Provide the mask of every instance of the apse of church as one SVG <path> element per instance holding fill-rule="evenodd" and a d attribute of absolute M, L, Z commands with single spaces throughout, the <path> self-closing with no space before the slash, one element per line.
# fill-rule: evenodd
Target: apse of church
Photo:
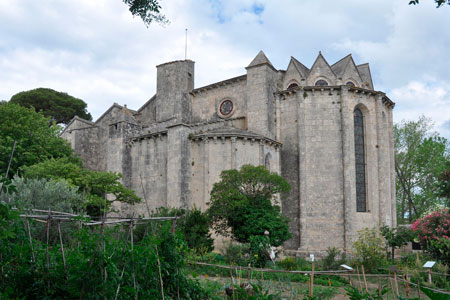
<path fill-rule="evenodd" d="M 293 238 L 285 243 L 285 248 L 294 254 L 299 252 L 324 251 L 329 247 L 348 249 L 361 228 L 385 225 L 396 226 L 392 112 L 394 104 L 383 92 L 375 91 L 368 63 L 356 65 L 350 54 L 331 66 L 320 53 L 310 69 L 292 56 L 286 70 L 277 70 L 261 50 L 247 67 L 244 75 L 194 89 L 194 62 L 189 60 L 170 62 L 157 66 L 157 93 L 136 110 L 115 103 L 94 123 L 75 117 L 62 133 L 82 159 L 87 167 L 96 170 L 123 173 L 123 183 L 133 189 L 145 202 L 132 207 L 125 205 L 115 206 L 123 214 L 134 212 L 145 215 L 151 210 L 161 206 L 206 208 L 212 185 L 219 180 L 221 171 L 240 167 L 245 164 L 263 165 L 287 179 L 292 189 L 287 195 L 281 195 L 282 213 L 290 218 L 290 228 Z"/>

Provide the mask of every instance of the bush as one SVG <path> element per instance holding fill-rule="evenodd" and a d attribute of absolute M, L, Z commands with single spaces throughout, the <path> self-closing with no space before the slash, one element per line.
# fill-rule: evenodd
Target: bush
<path fill-rule="evenodd" d="M 375 272 L 379 265 L 384 263 L 383 258 L 384 244 L 383 240 L 380 236 L 379 231 L 375 228 L 371 229 L 368 228 L 358 231 L 359 236 L 357 240 L 353 243 L 353 247 L 355 251 L 357 261 L 363 265 L 366 272 Z"/>
<path fill-rule="evenodd" d="M 320 262 L 321 266 L 326 270 L 338 270 L 340 269 L 340 265 L 345 263 L 346 259 L 346 255 L 336 248 L 334 247 L 330 248 L 330 246 L 327 250 L 327 254 Z"/>
<path fill-rule="evenodd" d="M 248 244 L 242 244 L 234 243 L 230 241 L 227 246 L 220 250 L 221 253 L 224 258 L 226 263 L 229 265 L 248 266 L 248 265 L 250 261 L 249 252 L 250 252 L 250 248 Z"/>
<path fill-rule="evenodd" d="M 291 237 L 288 224 L 289 220 L 281 215 L 280 208 L 276 203 L 277 199 L 276 195 L 290 190 L 289 183 L 276 173 L 271 173 L 263 166 L 257 166 L 245 165 L 239 170 L 226 170 L 221 173 L 221 181 L 214 184 L 211 195 L 208 212 L 211 217 L 213 230 L 218 234 L 225 236 L 229 236 L 236 241 L 242 243 L 251 243 L 251 237 L 259 237 L 263 238 L 265 231 L 269 232 L 270 245 L 275 246 L 280 246 L 285 241 Z"/>
<path fill-rule="evenodd" d="M 210 252 L 214 249 L 214 242 L 209 231 L 211 223 L 209 215 L 194 207 L 193 209 L 173 208 L 161 207 L 152 212 L 152 216 L 157 217 L 172 217 L 176 216 L 179 217 L 176 222 L 176 230 L 183 234 L 183 240 L 187 243 L 188 247 L 196 252 L 196 254 L 204 254 Z"/>
<path fill-rule="evenodd" d="M 436 211 L 426 217 L 419 219 L 411 225 L 412 230 L 416 233 L 420 241 L 422 247 L 434 258 L 450 266 L 450 213 L 448 209 L 445 209 L 441 211 Z"/>
<path fill-rule="evenodd" d="M 22 222 L 15 218 L 10 217 L 6 205 L 0 205 L 0 254 L 3 271 L 0 287 L 0 295 L 5 298 L 56 299 L 116 299 L 157 299 L 161 298 L 160 277 L 164 286 L 163 291 L 166 299 L 209 299 L 209 295 L 202 289 L 198 282 L 191 279 L 184 273 L 186 248 L 178 235 L 172 234 L 170 222 L 156 224 L 154 234 L 146 234 L 140 242 L 131 247 L 128 231 L 123 230 L 124 226 L 88 228 L 74 231 L 71 239 L 64 243 L 66 266 L 63 266 L 62 251 L 58 244 L 51 247 L 33 237 L 31 246 Z M 9 228 L 9 233 L 5 236 L 3 228 Z M 4 207 L 7 209 L 2 213 Z"/>

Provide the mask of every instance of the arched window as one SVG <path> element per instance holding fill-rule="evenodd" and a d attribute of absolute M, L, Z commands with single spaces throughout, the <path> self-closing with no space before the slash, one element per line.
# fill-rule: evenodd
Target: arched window
<path fill-rule="evenodd" d="M 289 84 L 288 89 L 291 89 L 299 87 L 298 86 L 298 84 L 294 82 L 294 83 Z"/>
<path fill-rule="evenodd" d="M 328 82 L 322 79 L 321 79 L 317 81 L 316 80 L 315 86 L 328 86 Z"/>
<path fill-rule="evenodd" d="M 267 153 L 265 157 L 265 168 L 270 171 L 271 163 L 271 161 L 272 157 L 270 153 Z"/>
<path fill-rule="evenodd" d="M 364 117 L 362 112 L 358 107 L 354 111 L 354 131 L 355 153 L 355 158 L 356 192 L 356 206 L 357 212 L 367 212 L 366 201 L 366 187 L 365 154 L 364 124 Z"/>
<path fill-rule="evenodd" d="M 349 81 L 345 84 L 348 86 L 355 87 L 355 84 L 353 82 Z"/>

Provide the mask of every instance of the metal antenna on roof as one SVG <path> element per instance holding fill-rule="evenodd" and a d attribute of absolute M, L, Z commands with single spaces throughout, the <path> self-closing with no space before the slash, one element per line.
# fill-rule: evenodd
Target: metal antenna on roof
<path fill-rule="evenodd" d="M 186 27 L 185 32 L 185 61 L 187 58 L 187 33 L 188 29 Z"/>

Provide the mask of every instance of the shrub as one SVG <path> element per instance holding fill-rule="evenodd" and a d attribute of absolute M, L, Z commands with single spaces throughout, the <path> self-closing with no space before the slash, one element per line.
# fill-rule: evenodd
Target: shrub
<path fill-rule="evenodd" d="M 362 264 L 367 272 L 376 272 L 378 265 L 383 263 L 384 254 L 383 256 L 384 244 L 383 240 L 380 236 L 379 231 L 375 228 L 366 228 L 357 232 L 359 235 L 357 240 L 353 243 L 353 247 L 356 253 L 356 258 L 358 262 Z"/>
<path fill-rule="evenodd" d="M 250 263 L 249 252 L 250 248 L 248 244 L 242 244 L 234 243 L 230 241 L 227 246 L 220 250 L 220 251 L 224 258 L 226 263 L 229 265 L 248 266 L 249 261 Z"/>
<path fill-rule="evenodd" d="M 328 247 L 327 252 L 327 254 L 320 262 L 322 266 L 325 270 L 338 270 L 340 267 L 340 265 L 345 263 L 346 259 L 346 255 L 339 250 L 337 248 L 333 247 L 332 248 Z"/>
<path fill-rule="evenodd" d="M 441 211 L 436 211 L 426 217 L 419 219 L 410 226 L 417 235 L 423 248 L 434 258 L 440 260 L 450 266 L 450 213 L 448 209 L 445 209 Z"/>
<path fill-rule="evenodd" d="M 20 220 L 8 217 L 7 211 L 3 214 L 0 208 L 0 254 L 3 273 L 0 283 L 0 295 L 6 299 L 12 297 L 38 299 L 161 299 L 160 277 L 163 282 L 163 291 L 166 299 L 210 299 L 209 295 L 202 289 L 198 282 L 191 279 L 184 272 L 186 248 L 178 235 L 171 233 L 171 226 L 169 222 L 156 224 L 154 233 L 145 235 L 140 243 L 135 243 L 132 248 L 128 231 L 123 230 L 124 226 L 89 228 L 73 231 L 72 239 L 64 242 L 66 266 L 63 265 L 61 248 L 57 245 L 49 247 L 44 243 L 33 238 L 31 248 L 29 239 Z M 14 232 L 3 239 L 2 230 L 4 223 Z"/>

